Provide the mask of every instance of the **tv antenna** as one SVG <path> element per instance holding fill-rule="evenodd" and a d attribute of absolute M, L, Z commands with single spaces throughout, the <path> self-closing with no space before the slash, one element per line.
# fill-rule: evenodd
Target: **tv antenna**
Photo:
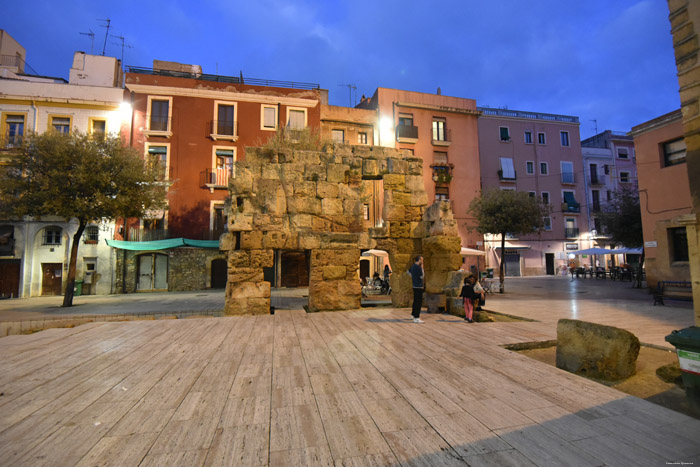
<path fill-rule="evenodd" d="M 353 89 L 356 93 L 357 89 L 356 86 L 353 84 L 342 84 L 337 86 L 348 87 L 349 93 L 349 102 L 351 107 L 353 107 L 354 106 L 352 97 L 352 93 Z"/>
<path fill-rule="evenodd" d="M 112 35 L 112 37 L 120 40 L 120 43 L 113 43 L 116 45 L 120 45 L 121 47 L 121 59 L 122 67 L 124 62 L 123 56 L 124 58 L 124 48 L 132 48 L 134 47 L 130 45 L 125 43 L 125 37 L 121 35 L 120 36 Z"/>
<path fill-rule="evenodd" d="M 595 126 L 595 135 L 599 134 L 598 133 L 597 119 L 593 119 L 589 121 L 594 122 Z"/>
<path fill-rule="evenodd" d="M 79 34 L 89 36 L 91 41 L 91 55 L 93 54 L 94 46 L 94 41 L 95 35 L 94 33 L 90 28 L 88 33 L 84 32 L 80 32 Z"/>
<path fill-rule="evenodd" d="M 101 55 L 104 56 L 105 54 L 107 38 L 108 38 L 111 21 L 108 17 L 107 19 L 98 19 L 98 21 L 101 21 L 107 23 L 101 27 L 106 27 L 106 31 L 105 36 L 102 53 Z"/>

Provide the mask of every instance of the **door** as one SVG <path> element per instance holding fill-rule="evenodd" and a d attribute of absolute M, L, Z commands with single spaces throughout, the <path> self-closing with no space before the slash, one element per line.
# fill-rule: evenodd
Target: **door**
<path fill-rule="evenodd" d="M 63 267 L 62 263 L 42 263 L 42 296 L 50 296 L 61 295 L 62 287 L 62 271 Z"/>
<path fill-rule="evenodd" d="M 360 263 L 360 270 L 359 274 L 361 279 L 364 280 L 369 277 L 370 277 L 370 261 L 368 260 L 361 260 Z"/>
<path fill-rule="evenodd" d="M 549 275 L 553 275 L 555 274 L 555 270 L 554 263 L 555 257 L 554 253 L 545 253 L 546 269 L 546 274 Z"/>
<path fill-rule="evenodd" d="M 137 290 L 148 290 L 152 289 L 153 279 L 153 255 L 143 255 L 139 257 L 139 267 L 138 269 L 139 273 L 138 277 Z"/>
<path fill-rule="evenodd" d="M 519 253 L 515 252 L 516 253 L 510 253 L 506 252 L 505 259 L 505 276 L 521 276 L 520 269 L 520 257 Z"/>
<path fill-rule="evenodd" d="M 288 251 L 281 254 L 281 287 L 307 287 L 309 284 L 309 270 L 307 257 L 305 251 Z"/>
<path fill-rule="evenodd" d="M 167 279 L 168 256 L 161 254 L 147 254 L 139 256 L 139 260 L 137 290 L 168 290 Z"/>
<path fill-rule="evenodd" d="M 13 260 L 0 260 L 0 297 L 18 298 L 19 294 L 20 266 L 20 260 L 11 259 Z"/>
<path fill-rule="evenodd" d="M 226 287 L 227 277 L 227 267 L 226 260 L 222 259 L 216 259 L 212 261 L 211 268 L 211 288 L 217 289 Z"/>

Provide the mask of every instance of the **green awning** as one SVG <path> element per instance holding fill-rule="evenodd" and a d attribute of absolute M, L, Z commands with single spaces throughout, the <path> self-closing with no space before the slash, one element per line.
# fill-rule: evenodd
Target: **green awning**
<path fill-rule="evenodd" d="M 565 193 L 564 191 L 564 202 L 570 207 L 579 207 L 579 203 L 575 200 L 574 194 L 575 193 L 566 191 Z"/>
<path fill-rule="evenodd" d="M 167 154 L 167 147 L 163 146 L 149 146 L 148 150 L 149 154 Z"/>
<path fill-rule="evenodd" d="M 139 242 L 132 241 L 106 240 L 107 244 L 114 248 L 135 251 L 160 250 L 180 247 L 185 246 L 189 246 L 201 248 L 219 248 L 219 240 L 195 240 L 180 238 L 170 239 Z"/>

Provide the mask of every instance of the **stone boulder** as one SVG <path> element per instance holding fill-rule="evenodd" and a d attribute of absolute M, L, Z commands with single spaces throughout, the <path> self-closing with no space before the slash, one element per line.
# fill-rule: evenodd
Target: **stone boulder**
<path fill-rule="evenodd" d="M 628 331 L 613 327 L 576 320 L 560 319 L 557 326 L 557 339 L 556 362 L 557 367 L 571 372 L 591 377 L 612 381 L 624 379 L 636 373 L 636 361 L 639 353 L 640 345 L 638 338 Z"/>

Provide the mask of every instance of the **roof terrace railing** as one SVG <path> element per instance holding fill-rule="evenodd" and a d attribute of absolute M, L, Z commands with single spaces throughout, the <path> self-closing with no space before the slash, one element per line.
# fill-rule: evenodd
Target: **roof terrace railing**
<path fill-rule="evenodd" d="M 578 117 L 572 116 L 553 114 L 503 109 L 484 107 L 478 107 L 477 109 L 485 115 L 500 116 L 520 118 L 556 121 L 570 123 L 578 123 L 579 121 Z"/>
<path fill-rule="evenodd" d="M 309 83 L 286 81 L 252 78 L 245 78 L 241 75 L 240 77 L 193 73 L 140 67 L 128 66 L 126 68 L 127 73 L 133 73 L 184 78 L 226 83 L 273 87 L 300 89 L 320 89 L 320 85 L 316 83 Z"/>

